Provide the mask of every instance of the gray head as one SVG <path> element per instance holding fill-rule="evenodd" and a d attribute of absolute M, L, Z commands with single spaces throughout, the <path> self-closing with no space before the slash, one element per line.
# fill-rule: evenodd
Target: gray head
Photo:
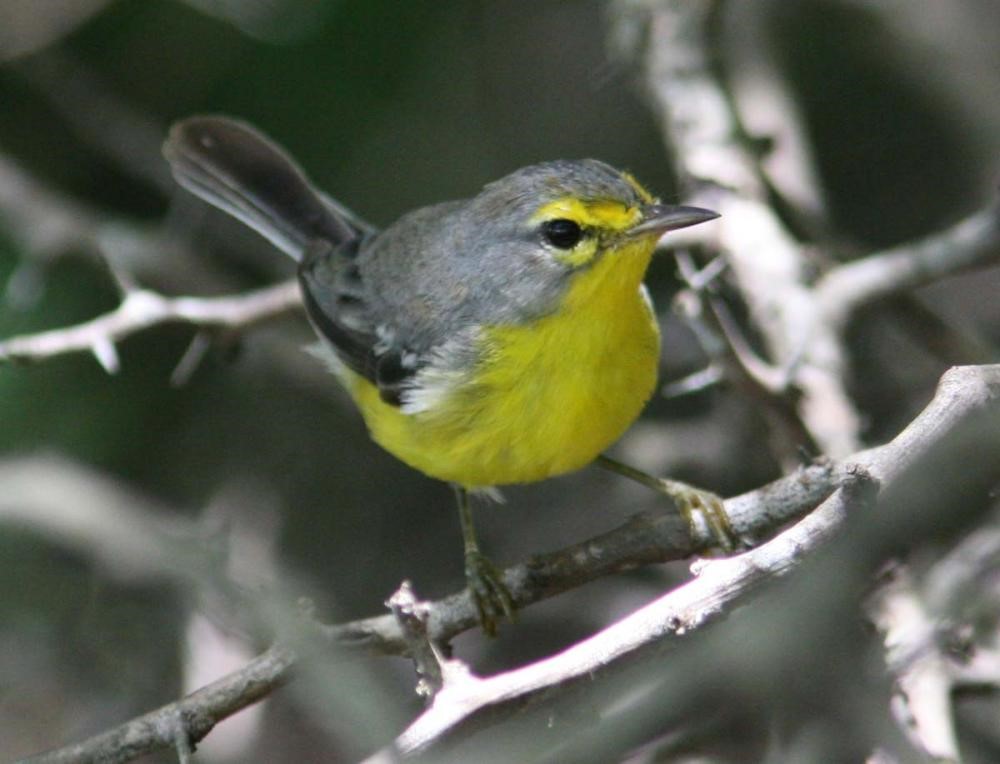
<path fill-rule="evenodd" d="M 554 311 L 576 271 L 586 270 L 627 241 L 638 236 L 654 238 L 666 230 L 710 219 L 715 214 L 693 208 L 663 206 L 630 175 L 594 159 L 553 161 L 525 167 L 491 183 L 472 199 L 426 207 L 403 217 L 377 237 L 362 267 L 386 308 L 414 319 L 407 334 L 421 336 L 423 346 L 429 337 L 465 325 L 519 323 Z"/>
<path fill-rule="evenodd" d="M 478 220 L 484 228 L 484 237 L 494 241 L 522 242 L 530 244 L 535 257 L 550 261 L 553 266 L 565 271 L 590 265 L 604 248 L 643 219 L 643 207 L 654 204 L 654 198 L 631 177 L 598 160 L 586 159 L 574 161 L 560 160 L 528 166 L 487 185 L 479 195 L 472 199 L 463 211 L 467 220 Z"/>

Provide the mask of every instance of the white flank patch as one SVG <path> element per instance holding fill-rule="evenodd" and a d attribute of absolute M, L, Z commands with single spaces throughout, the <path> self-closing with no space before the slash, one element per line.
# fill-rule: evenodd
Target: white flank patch
<path fill-rule="evenodd" d="M 441 406 L 449 395 L 466 380 L 468 374 L 474 365 L 475 352 L 471 350 L 478 344 L 479 327 L 470 327 L 458 333 L 442 344 L 432 349 L 426 358 L 426 364 L 415 376 L 402 392 L 401 412 L 411 415 L 431 411 Z"/>
<path fill-rule="evenodd" d="M 405 414 L 412 415 L 433 410 L 443 403 L 455 385 L 462 378 L 458 372 L 434 369 L 433 367 L 428 367 L 418 372 L 414 378 L 413 382 L 406 386 L 401 395 L 402 402 L 400 409 Z"/>

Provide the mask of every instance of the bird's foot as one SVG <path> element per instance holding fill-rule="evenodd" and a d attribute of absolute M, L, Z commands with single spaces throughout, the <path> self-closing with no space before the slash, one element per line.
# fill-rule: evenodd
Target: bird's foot
<path fill-rule="evenodd" d="M 467 584 L 481 624 L 485 633 L 491 637 L 497 634 L 498 620 L 504 618 L 513 622 L 515 618 L 515 611 L 512 596 L 503 581 L 502 573 L 487 557 L 477 550 L 468 550 L 465 555 L 465 572 Z"/>
<path fill-rule="evenodd" d="M 660 490 L 674 501 L 680 513 L 684 516 L 693 531 L 695 527 L 694 514 L 700 514 L 722 550 L 727 553 L 733 553 L 740 545 L 740 541 L 733 531 L 726 513 L 723 499 L 715 493 L 678 481 L 659 478 Z"/>

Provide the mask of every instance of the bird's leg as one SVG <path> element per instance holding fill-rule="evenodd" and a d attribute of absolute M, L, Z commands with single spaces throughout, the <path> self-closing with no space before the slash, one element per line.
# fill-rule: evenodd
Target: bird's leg
<path fill-rule="evenodd" d="M 502 574 L 486 556 L 480 551 L 474 528 L 468 490 L 461 486 L 453 485 L 457 499 L 463 536 L 466 581 L 482 627 L 489 636 L 495 636 L 497 631 L 497 619 L 504 617 L 513 622 L 515 615 L 513 600 L 503 581 Z"/>
<path fill-rule="evenodd" d="M 699 512 L 718 542 L 719 548 L 728 553 L 733 552 L 739 544 L 727 517 L 722 498 L 716 494 L 679 481 L 655 477 L 604 455 L 599 455 L 596 460 L 597 465 L 635 481 L 670 497 L 691 526 L 693 513 Z"/>

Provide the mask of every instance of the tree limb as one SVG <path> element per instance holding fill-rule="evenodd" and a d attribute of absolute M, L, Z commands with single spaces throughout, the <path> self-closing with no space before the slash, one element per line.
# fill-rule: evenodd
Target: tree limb
<path fill-rule="evenodd" d="M 808 280 L 809 267 L 802 248 L 775 213 L 759 175 L 756 158 L 738 141 L 741 131 L 729 99 L 713 69 L 712 38 L 717 3 L 670 0 L 650 8 L 648 18 L 647 88 L 667 136 L 666 143 L 674 148 L 682 178 L 697 191 L 696 201 L 720 212 L 721 218 L 712 226 L 717 233 L 716 247 L 723 252 L 773 362 L 802 394 L 796 403 L 801 419 L 824 455 L 843 459 L 859 447 L 860 418 L 843 385 L 847 363 L 839 335 L 820 321 Z"/>
<path fill-rule="evenodd" d="M 396 745 L 403 754 L 423 750 L 484 709 L 523 703 L 543 690 L 550 691 L 583 676 L 590 676 L 635 653 L 678 639 L 728 613 L 732 605 L 766 579 L 782 575 L 830 537 L 845 518 L 847 509 L 858 502 L 858 489 L 863 493 L 871 479 L 888 487 L 940 443 L 945 436 L 972 417 L 1000 417 L 1000 365 L 952 368 L 942 379 L 935 397 L 919 416 L 889 444 L 856 455 L 849 461 L 857 466 L 859 480 L 845 486 L 804 519 L 766 544 L 736 557 L 708 562 L 701 566 L 696 578 L 602 631 L 555 656 L 517 670 L 485 679 L 474 678 L 452 689 L 447 686 L 436 696 L 433 705 L 397 739 Z"/>
<path fill-rule="evenodd" d="M 833 533 L 856 496 L 842 489 L 812 514 L 771 541 L 743 555 L 702 564 L 697 578 L 567 651 L 519 670 L 484 679 L 474 677 L 453 681 L 451 691 L 447 682 L 431 707 L 397 741 L 400 750 L 411 751 L 424 748 L 455 729 L 478 710 L 524 701 L 544 691 L 555 691 L 577 677 L 609 666 L 639 651 L 674 641 L 727 613 L 735 603 L 763 581 L 785 573 Z M 147 751 L 174 745 L 176 738 L 150 722 L 157 720 L 193 719 L 188 733 L 192 743 L 200 739 L 216 721 L 255 701 L 285 680 L 295 661 L 293 654 L 278 646 L 251 662 L 248 666 L 183 699 L 75 746 L 36 757 L 34 762 L 96 761 L 85 757 L 113 740 L 129 740 L 130 751 Z M 954 368 L 945 375 L 932 402 L 903 432 L 887 445 L 862 452 L 845 463 L 861 467 L 854 487 L 867 485 L 866 475 L 889 485 L 969 416 L 995 415 L 1000 406 L 1000 366 Z M 465 629 L 475 618 L 465 593 L 431 604 L 431 632 L 437 640 L 446 639 L 450 628 Z M 370 622 L 364 627 L 349 625 L 328 628 L 326 636 L 341 642 L 363 634 L 369 647 L 374 646 Z M 468 617 L 456 616 L 447 629 L 440 614 L 455 606 L 469 612 Z M 392 615 L 382 617 L 395 625 L 396 635 L 381 644 L 405 647 L 406 642 Z M 506 582 L 516 584 L 521 574 L 508 569 Z M 515 597 L 524 596 L 524 589 L 514 591 Z"/>
<path fill-rule="evenodd" d="M 179 730 L 184 732 L 189 745 L 201 740 L 218 722 L 265 697 L 287 680 L 288 673 L 295 661 L 294 653 L 284 647 L 273 647 L 237 672 L 212 683 L 177 701 L 81 742 L 22 760 L 23 764 L 116 764 L 129 761 L 149 752 L 177 747 Z"/>
<path fill-rule="evenodd" d="M 290 280 L 277 285 L 239 295 L 220 297 L 166 297 L 148 290 L 128 291 L 117 309 L 97 318 L 77 325 L 0 341 L 0 361 L 35 361 L 69 353 L 92 351 L 108 372 L 117 371 L 117 358 L 114 349 L 115 342 L 144 329 L 164 323 L 183 322 L 206 328 L 245 328 L 301 306 L 297 281 Z"/>
<path fill-rule="evenodd" d="M 698 201 L 722 213 L 712 228 L 717 233 L 715 245 L 724 255 L 774 364 L 801 394 L 796 403 L 800 417 L 823 454 L 840 459 L 859 448 L 861 420 L 844 386 L 848 363 L 841 333 L 846 321 L 857 309 L 874 300 L 973 267 L 997 262 L 1000 257 L 1000 217 L 994 208 L 984 210 L 939 233 L 835 268 L 814 285 L 810 283 L 811 265 L 806 246 L 792 236 L 774 210 L 765 185 L 761 182 L 758 159 L 739 141 L 742 131 L 730 99 L 713 67 L 713 26 L 722 3 L 670 0 L 647 9 L 648 32 L 646 68 L 648 90 L 678 162 L 680 174 L 696 192 Z"/>

